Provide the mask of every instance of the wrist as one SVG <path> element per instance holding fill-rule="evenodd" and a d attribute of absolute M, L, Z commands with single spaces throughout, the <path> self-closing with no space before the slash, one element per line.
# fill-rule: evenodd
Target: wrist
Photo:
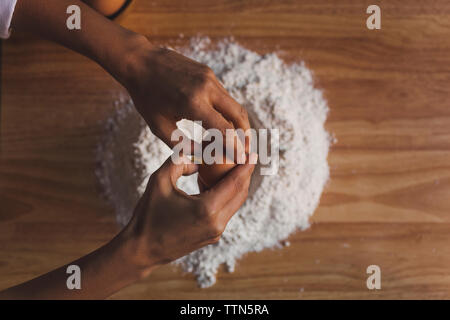
<path fill-rule="evenodd" d="M 143 248 L 139 239 L 131 229 L 130 231 L 130 225 L 126 226 L 110 243 L 123 261 L 126 261 L 127 270 L 136 277 L 136 280 L 140 280 L 145 278 L 155 269 L 160 265 L 151 257 L 148 256 L 148 251 Z"/>
<path fill-rule="evenodd" d="M 151 44 L 145 36 L 123 29 L 119 38 L 118 43 L 112 47 L 109 56 L 105 61 L 101 63 L 106 70 L 120 83 L 128 90 L 131 84 L 135 82 L 136 77 L 142 67 L 143 56 L 150 51 L 153 46 Z"/>

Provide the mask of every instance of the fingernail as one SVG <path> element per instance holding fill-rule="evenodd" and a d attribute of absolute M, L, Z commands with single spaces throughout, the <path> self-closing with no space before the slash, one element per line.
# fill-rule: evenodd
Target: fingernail
<path fill-rule="evenodd" d="M 192 156 L 193 160 L 193 163 L 196 164 L 202 164 L 203 162 L 201 157 Z"/>
<path fill-rule="evenodd" d="M 252 164 L 256 164 L 258 159 L 258 154 L 256 153 L 251 153 L 249 157 L 249 163 Z"/>
<path fill-rule="evenodd" d="M 240 161 L 237 163 L 241 164 L 244 164 L 246 162 L 247 158 L 245 152 L 242 152 L 240 156 L 238 161 Z"/>

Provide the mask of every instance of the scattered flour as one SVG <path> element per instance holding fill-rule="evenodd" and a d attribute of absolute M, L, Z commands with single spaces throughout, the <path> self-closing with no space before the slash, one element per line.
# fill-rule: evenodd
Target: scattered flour
<path fill-rule="evenodd" d="M 225 40 L 213 46 L 207 38 L 192 39 L 189 47 L 179 49 L 183 54 L 210 66 L 232 96 L 247 109 L 254 128 L 278 128 L 280 132 L 280 157 L 278 174 L 271 176 L 261 176 L 257 166 L 252 182 L 248 199 L 230 221 L 219 243 L 202 248 L 176 261 L 185 271 L 194 273 L 201 288 L 215 284 L 217 270 L 221 264 L 225 264 L 230 272 L 234 271 L 236 260 L 249 252 L 257 252 L 266 248 L 281 247 L 290 243 L 285 239 L 296 230 L 309 228 L 309 218 L 317 207 L 323 189 L 329 177 L 327 155 L 331 139 L 324 127 L 328 108 L 320 90 L 314 88 L 311 73 L 302 63 L 287 65 L 274 54 L 259 55 L 229 40 Z M 153 135 L 127 99 L 117 101 L 117 113 L 108 120 L 108 134 L 99 146 L 98 155 L 100 164 L 97 174 L 108 198 L 116 210 L 118 222 L 123 226 L 127 223 L 151 173 L 157 169 L 171 153 L 170 149 Z M 195 175 L 178 180 L 179 187 L 190 194 L 198 193 Z"/>

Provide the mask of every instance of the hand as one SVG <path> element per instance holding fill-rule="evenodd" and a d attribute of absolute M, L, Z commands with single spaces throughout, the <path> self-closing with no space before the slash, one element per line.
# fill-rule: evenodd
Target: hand
<path fill-rule="evenodd" d="M 246 130 L 249 126 L 246 111 L 230 97 L 208 68 L 172 51 L 152 47 L 146 38 L 121 27 L 102 16 L 78 0 L 24 0 L 17 2 L 12 22 L 12 29 L 29 32 L 67 47 L 97 62 L 128 89 L 138 109 L 152 129 L 162 140 L 171 145 L 170 136 L 176 121 L 181 119 L 202 120 L 207 127 L 221 129 L 234 127 Z M 192 165 L 175 166 L 168 162 L 151 177 L 148 188 L 136 209 L 132 221 L 118 236 L 100 248 L 70 263 L 79 266 L 82 271 L 82 290 L 66 290 L 67 264 L 38 277 L 0 292 L 0 299 L 60 299 L 64 298 L 89 299 L 104 298 L 137 280 L 141 275 L 141 271 L 180 257 L 208 243 L 217 241 L 227 222 L 245 199 L 253 165 L 239 165 L 214 188 L 198 196 L 190 197 L 178 190 L 173 182 L 182 174 L 196 170 Z M 67 15 L 63 14 L 69 5 L 78 5 L 83 13 L 83 28 L 77 32 L 57 26 L 65 26 Z"/>
<path fill-rule="evenodd" d="M 134 252 L 132 258 L 144 278 L 154 267 L 170 262 L 206 245 L 216 243 L 219 239 L 230 219 L 243 203 L 247 196 L 251 175 L 254 169 L 254 165 L 248 163 L 237 166 L 231 171 L 217 184 L 213 188 L 194 196 L 188 195 L 176 187 L 176 182 L 181 175 L 189 175 L 197 171 L 197 165 L 191 163 L 185 158 L 186 164 L 175 165 L 170 158 L 150 177 L 147 187 L 136 208 L 132 219 L 120 236 L 128 245 L 128 252 Z M 256 154 L 250 157 L 253 161 Z"/>
<path fill-rule="evenodd" d="M 152 131 L 169 146 L 173 147 L 177 142 L 171 141 L 171 134 L 176 128 L 176 122 L 184 118 L 194 121 L 199 119 L 205 129 L 215 128 L 221 130 L 225 136 L 225 129 L 241 128 L 245 131 L 250 128 L 247 111 L 231 97 L 217 79 L 211 69 L 207 66 L 194 61 L 172 50 L 163 48 L 155 48 L 147 41 L 133 54 L 132 67 L 128 68 L 124 85 L 128 90 L 136 107 L 146 121 Z"/>

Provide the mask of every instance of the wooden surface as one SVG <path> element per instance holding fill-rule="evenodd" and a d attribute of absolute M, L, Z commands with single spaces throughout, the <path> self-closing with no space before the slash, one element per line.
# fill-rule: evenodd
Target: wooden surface
<path fill-rule="evenodd" d="M 139 1 L 124 23 L 127 27 L 147 35 L 159 43 L 182 43 L 199 33 L 216 39 L 233 35 L 242 45 L 261 53 L 276 51 L 287 61 L 303 60 L 315 73 L 317 86 L 324 90 L 331 109 L 326 128 L 338 138 L 329 155 L 331 177 L 310 230 L 292 235 L 290 248 L 249 255 L 240 261 L 233 275 L 220 271 L 216 285 L 208 289 L 198 289 L 192 276 L 169 266 L 157 270 L 147 280 L 129 287 L 116 294 L 112 298 L 189 298 L 278 299 L 337 298 L 450 298 L 450 3 L 446 1 L 352 1 L 348 0 L 248 1 L 180 1 Z M 2 66 L 0 192 L 0 288 L 5 288 L 41 274 L 91 251 L 109 240 L 117 231 L 112 210 L 100 197 L 95 175 L 94 149 L 102 131 L 101 121 L 112 111 L 112 103 L 124 90 L 93 62 L 56 45 L 18 34 L 3 45 Z M 365 27 L 366 7 L 374 2 L 382 8 L 382 31 L 370 31 Z M 382 273 L 382 290 L 370 292 L 366 287 L 366 267 L 372 264 L 380 265 Z"/>

